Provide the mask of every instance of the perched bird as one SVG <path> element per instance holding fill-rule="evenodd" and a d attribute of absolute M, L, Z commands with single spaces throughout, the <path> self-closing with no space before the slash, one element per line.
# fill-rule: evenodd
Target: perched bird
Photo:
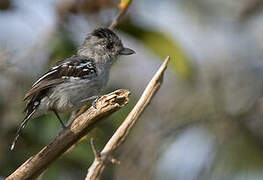
<path fill-rule="evenodd" d="M 54 113 L 60 122 L 63 128 L 66 128 L 58 113 L 70 112 L 80 107 L 88 102 L 97 98 L 101 90 L 107 83 L 109 79 L 110 68 L 119 55 L 130 55 L 136 53 L 132 49 L 126 48 L 123 45 L 120 39 L 112 30 L 105 28 L 98 28 L 88 35 L 78 50 L 76 55 L 74 55 L 64 60 L 60 61 L 54 66 L 52 67 L 35 82 L 30 90 L 26 94 L 24 98 L 27 103 L 25 110 L 26 116 L 17 131 L 16 135 L 10 149 L 13 150 L 16 142 L 22 130 L 26 125 L 29 119 L 38 117 L 39 116 L 45 114 L 50 111 Z"/>

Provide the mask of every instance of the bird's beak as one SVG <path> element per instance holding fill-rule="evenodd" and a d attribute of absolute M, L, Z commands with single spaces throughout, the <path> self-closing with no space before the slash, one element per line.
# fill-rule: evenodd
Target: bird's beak
<path fill-rule="evenodd" d="M 128 55 L 135 54 L 135 51 L 129 48 L 124 48 L 120 51 L 120 55 Z"/>

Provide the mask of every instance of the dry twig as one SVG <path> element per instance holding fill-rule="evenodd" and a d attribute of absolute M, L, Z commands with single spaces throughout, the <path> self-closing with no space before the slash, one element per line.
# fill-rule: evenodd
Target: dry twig
<path fill-rule="evenodd" d="M 93 163 L 88 170 L 87 177 L 86 175 L 86 180 L 98 180 L 103 171 L 106 166 L 107 162 L 112 159 L 112 154 L 125 140 L 131 129 L 144 110 L 150 102 L 153 97 L 162 84 L 163 76 L 164 72 L 167 67 L 169 59 L 169 55 L 163 63 L 152 79 L 147 86 L 138 102 L 137 103 L 130 113 L 105 146 L 101 153 L 99 154 L 103 154 L 103 156 L 95 154 L 95 158 Z M 96 158 L 96 156 L 98 157 L 100 158 Z"/>
<path fill-rule="evenodd" d="M 46 146 L 38 153 L 30 158 L 13 173 L 5 180 L 32 179 L 39 175 L 54 161 L 58 158 L 72 146 L 76 143 L 92 129 L 99 121 L 108 116 L 112 113 L 116 111 L 128 103 L 129 91 L 121 89 L 122 90 L 117 90 L 109 94 L 102 96 L 96 103 L 96 110 L 94 107 L 90 107 L 87 111 L 75 119 L 72 124 L 60 133 L 50 144 Z"/>
<path fill-rule="evenodd" d="M 120 10 L 116 17 L 115 18 L 112 23 L 109 27 L 109 29 L 114 29 L 118 24 L 121 18 L 126 12 L 128 8 L 132 1 L 133 0 L 121 0 L 120 5 L 119 3 L 119 8 Z"/>

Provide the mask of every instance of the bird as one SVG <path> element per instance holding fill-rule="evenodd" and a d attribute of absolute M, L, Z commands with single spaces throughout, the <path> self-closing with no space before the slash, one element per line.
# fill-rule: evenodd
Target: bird
<path fill-rule="evenodd" d="M 24 111 L 26 115 L 19 127 L 10 149 L 13 150 L 15 146 L 16 142 L 25 126 L 26 126 L 29 119 L 33 119 L 42 115 L 53 112 L 61 124 L 63 128 L 66 128 L 58 113 L 65 113 L 74 111 L 89 102 L 98 98 L 101 91 L 106 85 L 108 81 L 111 67 L 119 56 L 135 54 L 135 51 L 124 46 L 121 40 L 115 32 L 107 28 L 97 28 L 87 35 L 82 44 L 78 49 L 75 55 L 60 61 L 59 61 L 45 73 L 33 84 L 31 89 L 25 94 L 24 99 L 27 103 Z"/>

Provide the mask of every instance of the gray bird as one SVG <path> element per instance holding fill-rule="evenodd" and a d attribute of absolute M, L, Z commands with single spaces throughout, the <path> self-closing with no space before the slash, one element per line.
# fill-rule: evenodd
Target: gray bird
<path fill-rule="evenodd" d="M 77 109 L 88 102 L 97 98 L 101 90 L 107 83 L 109 79 L 110 68 L 119 55 L 130 55 L 135 53 L 135 51 L 124 47 L 119 37 L 112 31 L 106 28 L 100 28 L 95 30 L 90 34 L 88 35 L 78 50 L 77 54 L 64 60 L 60 61 L 54 66 L 52 67 L 35 82 L 30 90 L 26 94 L 24 98 L 27 103 L 25 110 L 26 116 L 17 131 L 16 135 L 10 149 L 13 150 L 16 142 L 22 130 L 26 125 L 29 119 L 37 117 L 51 111 L 54 113 L 60 122 L 63 128 L 66 128 L 58 113 L 72 112 L 73 110 Z"/>

